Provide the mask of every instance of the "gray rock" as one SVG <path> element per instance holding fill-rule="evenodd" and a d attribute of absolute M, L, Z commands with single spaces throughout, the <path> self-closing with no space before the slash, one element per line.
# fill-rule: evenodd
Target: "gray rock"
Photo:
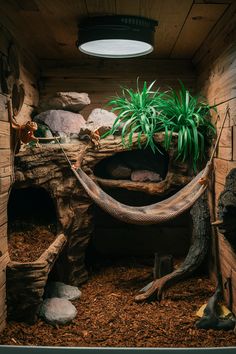
<path fill-rule="evenodd" d="M 51 298 L 55 297 L 69 300 L 73 300 L 77 299 L 81 297 L 81 292 L 78 288 L 78 287 L 68 285 L 61 282 L 50 282 L 47 284 L 46 291 L 46 297 Z"/>
<path fill-rule="evenodd" d="M 65 324 L 71 322 L 76 316 L 77 315 L 77 311 L 74 305 L 69 301 L 65 299 L 58 298 L 54 297 L 56 298 L 45 299 L 42 304 L 39 311 L 39 316 L 45 320 L 47 322 L 53 325 L 61 324 Z"/>
<path fill-rule="evenodd" d="M 114 113 L 100 108 L 97 108 L 93 109 L 87 120 L 86 124 L 86 128 L 93 132 L 97 130 L 99 130 L 100 135 L 104 134 L 106 132 L 111 129 L 115 120 L 117 117 Z"/>
<path fill-rule="evenodd" d="M 64 110 L 74 112 L 78 112 L 91 103 L 87 93 L 69 92 L 56 92 L 54 95 L 46 96 L 40 99 L 39 105 L 38 108 L 39 112 L 41 112 L 49 110 Z"/>
<path fill-rule="evenodd" d="M 160 182 L 162 179 L 160 175 L 160 174 L 157 173 L 152 171 L 146 170 L 136 170 L 131 173 L 131 180 L 137 182 L 144 182 L 148 181 L 153 182 Z"/>
<path fill-rule="evenodd" d="M 85 126 L 85 121 L 82 115 L 81 114 L 60 110 L 49 110 L 39 114 L 34 117 L 34 121 L 39 122 L 43 122 L 48 125 L 50 129 L 54 132 L 58 133 L 59 132 L 63 132 L 67 134 L 74 133 L 79 133 L 80 129 Z"/>
<path fill-rule="evenodd" d="M 112 178 L 121 179 L 130 179 L 131 174 L 132 170 L 128 167 L 120 163 L 116 163 L 116 161 L 110 161 L 112 162 L 108 163 L 106 167 L 107 171 Z"/>

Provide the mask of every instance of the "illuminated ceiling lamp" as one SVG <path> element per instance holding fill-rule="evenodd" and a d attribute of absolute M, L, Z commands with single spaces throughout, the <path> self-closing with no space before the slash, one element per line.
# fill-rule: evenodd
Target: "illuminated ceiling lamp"
<path fill-rule="evenodd" d="M 141 17 L 117 15 L 118 16 L 102 16 L 89 18 L 80 23 L 79 28 L 78 40 L 76 44 L 80 51 L 89 55 L 108 58 L 128 58 L 142 56 L 151 53 L 153 50 L 155 26 L 159 25 L 157 21 Z"/>

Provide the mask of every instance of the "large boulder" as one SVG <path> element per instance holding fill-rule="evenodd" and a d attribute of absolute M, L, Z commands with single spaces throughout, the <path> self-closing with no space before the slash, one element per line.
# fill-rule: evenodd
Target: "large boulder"
<path fill-rule="evenodd" d="M 100 134 L 101 135 L 110 130 L 113 125 L 114 122 L 117 117 L 114 113 L 100 108 L 97 108 L 93 109 L 88 118 L 86 124 L 86 129 L 91 131 L 92 132 L 98 130 Z"/>
<path fill-rule="evenodd" d="M 62 110 L 49 110 L 39 114 L 34 117 L 34 121 L 41 123 L 42 122 L 48 125 L 49 127 L 53 132 L 60 133 L 60 132 L 68 134 L 78 134 L 83 126 L 84 128 L 85 126 L 85 121 L 82 115 L 77 113 L 74 113 Z"/>
<path fill-rule="evenodd" d="M 47 322 L 53 325 L 62 324 L 66 324 L 70 322 L 76 317 L 77 313 L 77 311 L 75 307 L 69 300 L 58 298 L 54 297 L 56 298 L 53 298 L 45 299 L 42 304 L 39 311 L 39 316 L 45 320 Z"/>
<path fill-rule="evenodd" d="M 61 298 L 69 300 L 73 300 L 77 299 L 81 297 L 81 292 L 78 288 L 78 287 L 68 285 L 61 282 L 53 282 L 53 281 L 48 283 L 46 289 L 45 294 L 46 292 L 45 296 L 49 298 L 58 297 L 56 298 Z"/>
<path fill-rule="evenodd" d="M 39 102 L 38 111 L 41 112 L 49 110 L 64 110 L 74 112 L 78 112 L 91 103 L 87 93 L 69 92 L 56 92 L 54 95 L 42 97 Z"/>

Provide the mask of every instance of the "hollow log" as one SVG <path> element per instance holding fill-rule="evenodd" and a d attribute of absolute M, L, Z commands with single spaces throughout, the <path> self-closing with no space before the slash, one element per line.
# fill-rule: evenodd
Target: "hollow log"
<path fill-rule="evenodd" d="M 7 266 L 7 302 L 8 318 L 14 320 L 27 322 L 31 324 L 37 320 L 37 314 L 39 307 L 43 300 L 44 289 L 48 278 L 49 273 L 60 252 L 65 245 L 66 241 L 64 234 L 59 234 L 54 241 L 35 262 L 27 262 L 23 263 L 14 261 L 10 261 Z"/>

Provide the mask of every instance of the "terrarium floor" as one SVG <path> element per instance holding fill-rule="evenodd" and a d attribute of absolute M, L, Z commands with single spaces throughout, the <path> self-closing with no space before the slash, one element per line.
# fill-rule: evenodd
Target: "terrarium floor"
<path fill-rule="evenodd" d="M 199 308 L 212 294 L 214 290 L 214 284 L 204 276 L 192 278 L 181 283 L 170 289 L 161 303 L 156 302 L 148 303 L 134 303 L 134 296 L 141 287 L 149 282 L 152 268 L 146 261 L 131 260 L 115 261 L 111 264 L 100 266 L 93 270 L 88 283 L 82 286 L 82 299 L 73 302 L 79 311 L 73 323 L 63 326 L 53 327 L 40 320 L 34 325 L 11 322 L 0 336 L 0 344 L 19 345 L 64 346 L 87 347 L 209 347 L 236 346 L 236 337 L 233 331 L 228 332 L 208 330 L 208 331 L 196 329 L 194 324 L 196 320 L 195 313 Z"/>

